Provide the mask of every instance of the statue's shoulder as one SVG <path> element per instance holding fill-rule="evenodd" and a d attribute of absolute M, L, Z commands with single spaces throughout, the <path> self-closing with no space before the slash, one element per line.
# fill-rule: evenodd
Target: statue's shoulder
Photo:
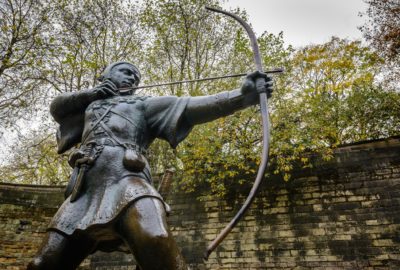
<path fill-rule="evenodd" d="M 91 103 L 89 107 L 93 108 L 97 108 L 107 106 L 105 107 L 116 105 L 123 103 L 130 104 L 134 104 L 140 102 L 142 102 L 147 100 L 152 97 L 150 96 L 118 96 L 114 97 L 105 99 L 97 100 Z"/>
<path fill-rule="evenodd" d="M 131 96 L 130 98 L 136 101 L 144 101 L 150 98 L 152 98 L 152 96 Z"/>
<path fill-rule="evenodd" d="M 151 96 L 137 96 L 131 95 L 133 96 L 121 96 L 114 98 L 119 103 L 135 104 L 145 102 L 151 98 Z"/>

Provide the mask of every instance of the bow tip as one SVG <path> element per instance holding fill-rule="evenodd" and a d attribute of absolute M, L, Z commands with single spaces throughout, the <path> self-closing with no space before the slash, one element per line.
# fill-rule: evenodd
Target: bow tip
<path fill-rule="evenodd" d="M 213 11 L 217 11 L 218 13 L 219 10 L 215 8 L 207 6 L 204 6 L 205 11 L 206 10 Z"/>
<path fill-rule="evenodd" d="M 203 261 L 206 262 L 207 262 L 210 255 L 212 251 L 212 250 L 207 249 L 205 253 L 203 255 Z"/>

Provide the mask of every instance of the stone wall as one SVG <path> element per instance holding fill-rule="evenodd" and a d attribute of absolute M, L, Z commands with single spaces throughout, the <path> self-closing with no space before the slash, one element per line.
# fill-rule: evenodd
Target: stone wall
<path fill-rule="evenodd" d="M 48 223 L 55 212 L 62 202 L 62 188 L 58 187 L 32 186 L 23 185 L 1 184 L 0 187 L 0 269 L 24 269 L 23 267 L 34 255 L 46 229 Z"/>
<path fill-rule="evenodd" d="M 170 194 L 167 199 L 173 210 L 169 222 L 184 255 L 194 269 L 381 269 L 400 269 L 400 137 L 349 145 L 337 149 L 334 159 L 328 162 L 316 162 L 313 169 L 295 171 L 293 179 L 287 183 L 278 178 L 267 179 L 246 217 L 236 227 L 205 264 L 201 259 L 206 246 L 217 234 L 237 211 L 243 202 L 244 197 L 235 197 L 222 201 L 212 199 L 201 201 L 194 199 L 195 195 Z M 0 189 L 0 269 L 22 269 L 33 255 L 50 219 L 62 201 L 62 187 L 42 187 L 1 184 Z M 106 269 L 134 269 L 134 261 L 131 255 L 116 252 L 111 254 L 95 253 L 80 268 L 101 270 Z"/>

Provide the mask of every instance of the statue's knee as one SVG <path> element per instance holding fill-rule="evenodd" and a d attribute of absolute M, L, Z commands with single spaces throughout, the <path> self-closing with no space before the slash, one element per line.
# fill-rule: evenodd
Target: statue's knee
<path fill-rule="evenodd" d="M 170 235 L 166 227 L 162 226 L 162 224 L 154 224 L 154 226 L 152 227 L 142 226 L 139 230 L 138 229 L 134 235 L 134 240 L 136 243 L 140 243 L 140 245 L 144 245 L 150 248 L 154 246 L 163 245 L 163 243 L 165 243 L 169 242 L 172 237 Z"/>
<path fill-rule="evenodd" d="M 27 270 L 34 270 L 47 269 L 44 266 L 44 261 L 42 257 L 35 257 L 29 264 L 28 263 Z"/>
<path fill-rule="evenodd" d="M 151 252 L 154 256 L 158 258 L 161 255 L 165 253 L 165 250 L 168 250 L 171 245 L 171 239 L 169 238 L 165 235 L 161 235 L 157 236 L 139 239 L 142 241 L 137 242 L 138 246 L 145 250 L 151 250 Z"/>
<path fill-rule="evenodd" d="M 40 255 L 38 256 L 36 256 L 28 265 L 27 270 L 46 270 L 61 269 L 54 258 L 50 258 L 46 256 Z"/>
<path fill-rule="evenodd" d="M 170 238 L 170 236 L 168 230 L 163 226 L 161 226 L 157 225 L 159 226 L 155 226 L 152 228 L 144 228 L 141 230 L 141 234 L 142 238 L 150 243 L 154 242 L 156 243 L 165 241 Z"/>
<path fill-rule="evenodd" d="M 169 237 L 168 225 L 167 225 L 165 217 L 165 213 L 163 205 L 161 201 L 157 199 L 151 198 L 143 198 L 127 209 L 124 216 L 120 220 L 121 228 L 123 232 L 130 234 L 133 232 L 138 235 L 144 238 L 157 239 L 165 239 Z"/>
<path fill-rule="evenodd" d="M 151 237 L 160 241 L 166 240 L 170 238 L 168 231 L 164 228 L 158 228 L 160 229 L 153 233 L 152 233 Z"/>

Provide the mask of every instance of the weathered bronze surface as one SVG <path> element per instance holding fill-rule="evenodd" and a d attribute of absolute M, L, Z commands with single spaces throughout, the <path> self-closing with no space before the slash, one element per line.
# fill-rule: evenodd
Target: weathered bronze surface
<path fill-rule="evenodd" d="M 272 90 L 272 82 L 266 73 L 257 71 L 248 75 L 241 88 L 213 95 L 197 97 L 185 97 L 165 96 L 161 97 L 135 96 L 133 92 L 123 92 L 119 89 L 135 87 L 139 84 L 141 75 L 136 66 L 127 62 L 116 62 L 106 68 L 101 79 L 101 84 L 92 89 L 60 95 L 53 100 L 50 110 L 53 117 L 60 124 L 57 134 L 58 152 L 63 153 L 80 142 L 80 147 L 72 151 L 69 162 L 74 169 L 65 193 L 66 199 L 50 223 L 47 235 L 38 253 L 27 269 L 75 269 L 90 254 L 98 250 L 105 251 L 114 251 L 119 250 L 132 253 L 142 270 L 158 269 L 173 270 L 187 269 L 185 262 L 168 228 L 166 217 L 168 207 L 159 193 L 153 186 L 150 170 L 146 157 L 146 150 L 156 138 L 164 139 L 174 148 L 189 134 L 194 125 L 211 121 L 258 103 L 260 92 L 270 94 Z"/>

